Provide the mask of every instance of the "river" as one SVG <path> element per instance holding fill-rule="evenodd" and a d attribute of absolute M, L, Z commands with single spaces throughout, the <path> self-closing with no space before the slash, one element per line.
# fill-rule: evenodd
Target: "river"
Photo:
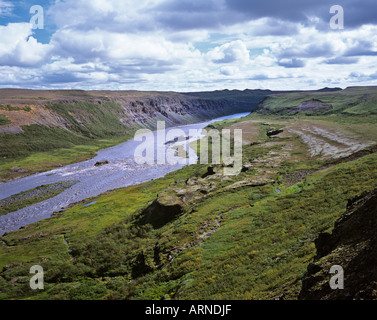
<path fill-rule="evenodd" d="M 174 165 L 168 164 L 137 164 L 134 159 L 135 148 L 142 143 L 131 139 L 123 143 L 100 151 L 93 159 L 58 168 L 50 171 L 36 174 L 4 183 L 0 183 L 0 200 L 15 194 L 35 188 L 39 186 L 69 180 L 78 181 L 74 185 L 54 197 L 5 215 L 0 216 L 0 236 L 7 232 L 16 230 L 23 226 L 50 217 L 54 212 L 65 209 L 71 204 L 103 193 L 107 191 L 142 183 L 162 177 L 168 173 L 182 168 L 185 164 L 179 163 Z M 167 130 L 177 129 L 182 130 L 189 138 L 189 129 L 199 130 L 214 122 L 227 119 L 236 119 L 247 115 L 250 113 L 239 113 L 203 122 L 169 128 Z M 109 161 L 104 166 L 94 166 L 98 161 Z M 163 148 L 168 148 L 172 145 L 166 144 Z M 152 134 L 157 137 L 157 130 Z"/>

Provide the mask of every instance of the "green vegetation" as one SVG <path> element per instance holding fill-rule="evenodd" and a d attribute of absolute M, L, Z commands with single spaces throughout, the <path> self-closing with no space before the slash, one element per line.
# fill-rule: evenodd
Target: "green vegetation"
<path fill-rule="evenodd" d="M 15 159 L 28 156 L 35 152 L 43 152 L 75 145 L 84 144 L 91 141 L 90 140 L 69 131 L 58 128 L 53 128 L 37 125 L 22 126 L 24 132 L 15 134 L 3 134 L 0 143 L 0 157 L 10 159 L 8 158 Z"/>
<path fill-rule="evenodd" d="M 258 109 L 259 112 L 264 113 L 286 115 L 308 115 L 306 116 L 326 114 L 327 115 L 336 115 L 349 116 L 371 116 L 376 120 L 377 111 L 376 107 L 377 101 L 377 93 L 375 87 L 351 87 L 341 91 L 329 92 L 301 92 L 284 94 L 272 95 L 268 97 L 263 101 Z M 302 103 L 307 102 L 316 102 L 311 106 L 303 107 Z"/>
<path fill-rule="evenodd" d="M 101 139 L 94 141 L 90 140 L 85 144 L 74 145 L 68 143 L 66 147 L 55 149 L 48 151 L 32 152 L 24 157 L 13 159 L 4 159 L 0 165 L 0 180 L 7 180 L 28 174 L 31 174 L 41 172 L 74 163 L 87 160 L 95 156 L 97 151 L 124 142 L 129 136 L 114 139 Z M 21 172 L 14 171 L 14 167 L 19 167 L 23 169 Z"/>
<path fill-rule="evenodd" d="M 83 136 L 63 129 L 46 127 L 37 125 L 23 126 L 24 133 L 14 134 L 3 134 L 0 144 L 0 179 L 7 180 L 21 175 L 17 172 L 13 172 L 12 168 L 16 166 L 24 168 L 28 174 L 41 172 L 61 166 L 89 159 L 93 157 L 97 151 L 123 142 L 131 138 L 131 134 L 115 136 L 104 139 L 87 138 Z"/>
<path fill-rule="evenodd" d="M 5 115 L 0 114 L 0 126 L 8 124 L 12 123 L 11 122 Z"/>
<path fill-rule="evenodd" d="M 30 106 L 18 107 L 13 106 L 8 104 L 9 105 L 3 106 L 5 105 L 0 105 L 0 110 L 11 111 L 25 111 L 29 112 L 31 111 L 31 107 Z"/>
<path fill-rule="evenodd" d="M 75 132 L 85 137 L 94 138 L 105 138 L 129 133 L 131 131 L 121 123 L 117 115 L 123 111 L 120 105 L 114 102 L 106 102 L 101 105 L 93 103 L 83 102 L 79 102 L 74 104 L 47 104 L 46 106 L 64 118 L 70 125 L 70 130 Z"/>

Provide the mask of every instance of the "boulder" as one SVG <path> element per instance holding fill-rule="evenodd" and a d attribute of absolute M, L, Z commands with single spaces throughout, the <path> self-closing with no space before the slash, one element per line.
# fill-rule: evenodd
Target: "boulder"
<path fill-rule="evenodd" d="M 110 162 L 107 160 L 103 160 L 101 161 L 97 161 L 95 164 L 95 166 L 100 166 L 108 164 Z"/>
<path fill-rule="evenodd" d="M 160 228 L 180 215 L 184 211 L 185 207 L 184 203 L 178 196 L 173 193 L 169 192 L 163 192 L 158 195 L 156 200 L 142 212 L 141 219 L 141 224 L 150 224 L 156 229 Z"/>
<path fill-rule="evenodd" d="M 285 130 L 281 129 L 274 129 L 267 131 L 267 136 L 269 137 L 277 135 L 283 132 Z"/>

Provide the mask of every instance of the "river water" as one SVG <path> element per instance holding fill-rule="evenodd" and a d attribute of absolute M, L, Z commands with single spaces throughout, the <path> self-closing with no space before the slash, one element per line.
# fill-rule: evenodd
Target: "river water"
<path fill-rule="evenodd" d="M 176 164 L 158 164 L 156 159 L 153 164 L 138 164 L 134 158 L 135 150 L 142 143 L 146 145 L 146 139 L 141 142 L 136 140 L 136 135 L 133 139 L 110 148 L 99 151 L 93 159 L 59 168 L 46 172 L 36 174 L 4 183 L 0 183 L 0 200 L 12 195 L 35 188 L 39 186 L 69 180 L 76 180 L 76 184 L 54 197 L 0 217 L 0 235 L 10 231 L 16 230 L 23 226 L 49 217 L 55 212 L 66 208 L 71 204 L 103 193 L 107 191 L 142 183 L 162 177 L 168 173 L 180 169 L 185 165 L 196 160 L 191 158 Z M 197 138 L 189 136 L 190 130 L 199 130 L 216 121 L 239 118 L 248 115 L 248 113 L 241 113 L 218 118 L 204 122 L 168 128 L 167 132 L 173 129 L 182 130 L 186 137 L 186 148 L 188 143 Z M 161 145 L 167 154 L 172 154 L 171 143 Z M 105 160 L 109 161 L 105 165 L 95 166 L 96 162 Z M 154 155 L 157 155 L 159 146 L 152 141 L 154 149 Z M 153 131 L 153 135 L 156 142 L 161 131 Z"/>

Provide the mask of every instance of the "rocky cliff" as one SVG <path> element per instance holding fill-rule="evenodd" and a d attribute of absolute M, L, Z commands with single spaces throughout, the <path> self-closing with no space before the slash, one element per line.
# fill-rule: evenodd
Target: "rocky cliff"
<path fill-rule="evenodd" d="M 302 284 L 302 289 L 299 296 L 300 299 L 310 300 L 337 299 L 377 299 L 377 293 L 377 189 L 348 201 L 346 212 L 336 222 L 332 233 L 324 233 L 319 235 L 315 242 L 317 250 L 317 255 L 314 262 L 309 265 Z M 338 265 L 342 267 L 344 272 L 344 289 L 331 289 L 329 283 L 330 278 L 335 275 L 329 273 L 330 269 L 334 265 Z"/>
<path fill-rule="evenodd" d="M 134 128 L 138 126 L 154 128 L 157 120 L 164 120 L 169 126 L 209 119 L 229 114 L 241 112 L 248 112 L 252 110 L 252 103 L 242 103 L 236 100 L 219 98 L 215 99 L 193 96 L 171 92 L 110 91 L 52 90 L 45 91 L 17 89 L 0 89 L 0 114 L 7 119 L 0 127 L 0 133 L 15 133 L 22 132 L 22 126 L 34 124 L 52 127 L 58 127 L 71 130 L 73 119 L 80 125 L 84 125 L 94 117 L 99 115 L 92 115 L 93 111 L 106 109 L 115 115 L 121 123 L 128 128 Z M 61 111 L 65 105 L 72 119 Z M 107 108 L 110 104 L 118 106 L 116 108 Z M 84 111 L 84 106 L 89 107 Z M 256 102 L 260 102 L 256 97 Z"/>

